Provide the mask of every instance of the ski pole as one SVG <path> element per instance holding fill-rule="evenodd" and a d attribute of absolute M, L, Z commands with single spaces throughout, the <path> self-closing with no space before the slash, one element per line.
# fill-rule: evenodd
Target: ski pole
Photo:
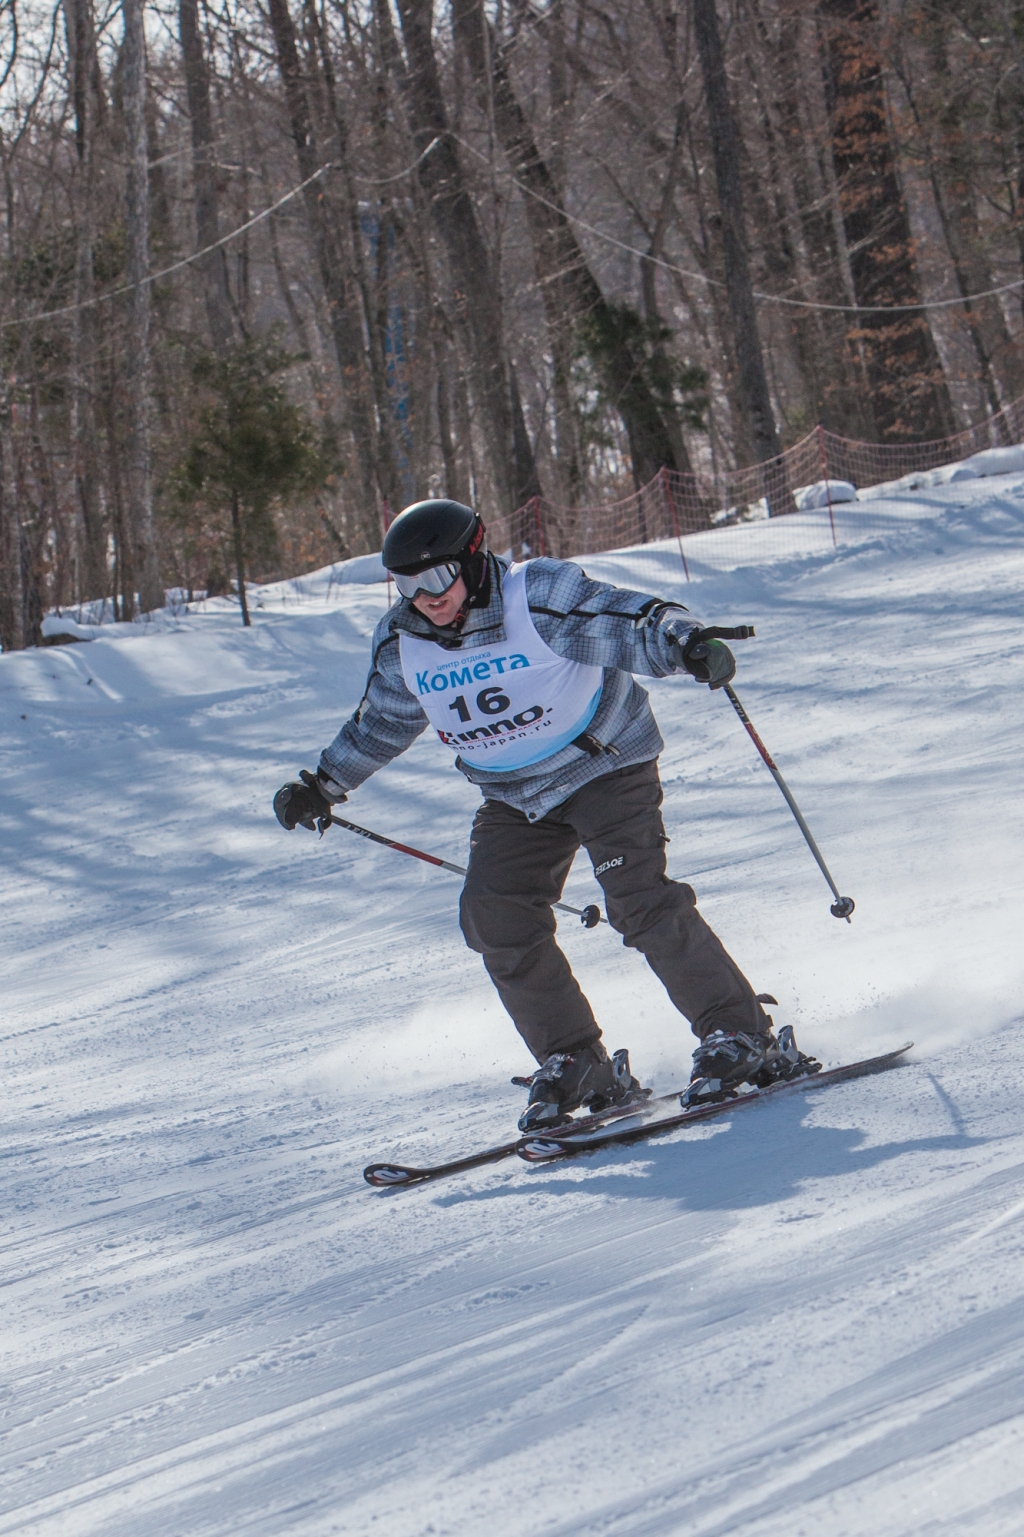
<path fill-rule="evenodd" d="M 468 873 L 465 868 L 409 846 L 341 818 L 332 812 L 330 818 L 325 817 L 320 820 L 321 837 L 327 825 L 334 824 L 369 840 L 455 874 L 464 876 Z M 597 904 L 590 904 L 582 910 L 562 902 L 554 902 L 552 906 L 561 911 L 578 917 L 585 928 L 592 929 L 602 922 L 606 922 Z"/>
<path fill-rule="evenodd" d="M 836 900 L 830 907 L 831 915 L 849 922 L 855 907 L 853 898 L 841 896 L 814 838 L 789 788 L 762 741 L 731 685 L 725 684 L 724 690 L 760 755 L 776 781 L 806 841 L 808 846 Z"/>
<path fill-rule="evenodd" d="M 731 685 L 725 683 L 724 690 L 760 755 L 775 779 L 807 843 L 836 900 L 830 909 L 832 915 L 848 922 L 856 906 L 852 898 L 841 896 L 812 834 L 792 794 Z M 701 631 L 701 639 L 716 639 L 729 640 L 753 638 L 755 633 L 753 626 L 744 625 L 731 628 L 714 626 Z"/>

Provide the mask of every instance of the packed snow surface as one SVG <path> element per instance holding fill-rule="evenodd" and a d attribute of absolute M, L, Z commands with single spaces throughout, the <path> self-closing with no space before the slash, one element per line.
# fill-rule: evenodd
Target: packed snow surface
<path fill-rule="evenodd" d="M 360 1176 L 371 1159 L 422 1163 L 509 1138 L 524 1097 L 507 1080 L 531 1064 L 457 927 L 458 879 L 343 832 L 285 834 L 270 814 L 273 791 L 315 757 L 360 696 L 384 585 L 334 582 L 263 590 L 248 632 L 227 600 L 85 642 L 0 657 L 4 1136 L 0 1532 L 108 1537 L 304 1534 L 598 1537 L 1017 1535 L 1024 1501 L 1024 981 L 1021 744 L 1024 721 L 1024 474 L 963 481 L 864 508 L 863 538 L 794 550 L 795 521 L 749 527 L 748 561 L 685 587 L 664 556 L 661 588 L 713 623 L 755 623 L 758 639 L 739 647 L 738 693 L 791 786 L 856 916 L 850 926 L 829 916 L 830 896 L 779 794 L 725 699 L 678 677 L 650 684 L 667 745 L 662 760 L 671 873 L 696 885 L 703 912 L 803 1046 L 832 1064 L 916 1041 L 909 1064 L 884 1076 L 792 1097 L 652 1142 L 546 1168 L 510 1161 L 432 1186 L 378 1194 Z M 588 933 L 567 919 L 560 936 L 614 1047 L 659 1091 L 686 1080 L 693 1040 L 642 961 L 605 926 Z M 352 820 L 462 863 L 477 795 L 428 736 L 351 798 Z M 643 585 L 658 551 L 586 559 L 587 570 Z M 565 893 L 578 906 L 600 895 L 582 856 Z"/>

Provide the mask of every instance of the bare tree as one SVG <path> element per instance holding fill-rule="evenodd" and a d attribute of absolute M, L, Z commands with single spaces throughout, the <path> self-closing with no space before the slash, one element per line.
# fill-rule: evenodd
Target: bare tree
<path fill-rule="evenodd" d="M 828 22 L 827 37 L 833 104 L 832 146 L 856 296 L 864 312 L 859 320 L 876 424 L 879 436 L 926 439 L 942 437 L 954 430 L 952 404 L 926 311 L 918 309 L 922 296 L 909 220 L 899 183 L 887 116 L 882 65 L 877 43 L 878 13 L 876 0 L 822 0 L 822 13 Z M 888 307 L 904 307 L 901 313 L 886 314 Z"/>
<path fill-rule="evenodd" d="M 164 600 L 153 522 L 151 411 L 149 225 L 148 151 L 145 115 L 146 75 L 143 0 L 122 0 L 124 27 L 123 89 L 126 132 L 126 277 L 129 284 L 126 369 L 128 420 L 126 463 L 130 502 L 130 533 L 143 613 L 163 606 Z"/>
<path fill-rule="evenodd" d="M 191 138 L 194 217 L 197 250 L 208 252 L 197 264 L 202 279 L 207 319 L 214 348 L 221 352 L 237 338 L 231 307 L 225 251 L 219 246 L 220 228 L 215 160 L 215 141 L 208 75 L 199 23 L 197 0 L 179 0 L 179 28 Z"/>
<path fill-rule="evenodd" d="M 438 491 L 506 512 L 546 489 L 571 509 L 554 530 L 558 549 L 577 549 L 580 507 L 621 497 L 665 465 L 712 475 L 758 462 L 773 513 L 791 505 L 776 473 L 779 451 L 819 421 L 840 435 L 902 443 L 983 421 L 1024 389 L 1024 311 L 1010 286 L 1024 270 L 1024 47 L 1013 0 L 568 0 L 394 0 L 228 0 L 174 0 L 180 44 L 152 28 L 144 57 L 141 0 L 99 10 L 91 0 L 0 0 L 0 640 L 5 647 L 38 640 L 41 612 L 77 596 L 103 617 L 159 601 L 159 583 L 224 591 L 238 562 L 227 504 L 175 498 L 175 466 L 210 402 L 195 386 L 197 358 L 228 362 L 247 345 L 280 349 L 276 386 L 309 426 L 324 473 L 272 496 L 242 555 L 253 578 L 285 574 L 380 546 L 380 509 Z"/>
<path fill-rule="evenodd" d="M 24 580 L 23 563 L 23 543 L 14 473 L 14 455 L 10 398 L 5 379 L 0 396 L 0 646 L 6 651 L 21 649 L 25 644 L 23 605 Z"/>
<path fill-rule="evenodd" d="M 559 357 L 566 355 L 566 327 L 585 325 L 591 335 L 595 364 L 604 377 L 605 387 L 623 421 L 627 433 L 634 480 L 637 487 L 652 479 L 663 467 L 689 472 L 691 467 L 681 437 L 674 446 L 661 410 L 623 331 L 591 271 L 560 201 L 560 194 L 515 93 L 503 49 L 484 15 L 482 0 L 453 0 L 453 21 L 457 39 L 464 49 L 483 107 L 493 102 L 494 120 L 508 160 L 526 190 L 525 211 L 532 238 L 537 280 L 544 299 L 549 328 Z"/>
<path fill-rule="evenodd" d="M 960 30 L 946 0 L 923 0 L 912 12 L 908 38 L 892 52 L 893 72 L 901 84 L 915 133 L 910 155 L 924 164 L 959 291 L 964 300 L 962 315 L 976 355 L 978 378 L 990 411 L 995 414 L 1004 404 L 1024 394 L 1024 357 L 1010 334 L 998 296 L 991 292 L 996 284 L 978 213 L 977 190 L 981 177 L 972 124 L 971 79 L 956 73 L 949 55 L 954 31 Z M 923 82 L 916 80 L 910 54 L 919 37 L 925 46 Z"/>
<path fill-rule="evenodd" d="M 76 490 L 82 531 L 83 581 L 86 591 L 96 596 L 107 592 L 106 549 L 96 451 L 97 437 L 92 370 L 96 349 L 94 246 L 96 190 L 95 138 L 106 111 L 105 91 L 96 55 L 94 24 L 90 0 L 64 0 L 70 71 L 68 84 L 74 120 L 75 167 L 74 172 L 75 227 L 76 243 L 74 305 L 71 317 L 70 393 L 71 397 L 71 436 Z"/>
<path fill-rule="evenodd" d="M 759 461 L 776 457 L 780 450 L 757 325 L 756 308 L 750 274 L 738 135 L 731 106 L 715 0 L 693 0 L 693 23 L 702 70 L 715 169 L 726 284 L 741 390 L 754 449 Z"/>
<path fill-rule="evenodd" d="M 376 506 L 377 459 L 374 427 L 366 395 L 366 360 L 350 292 L 349 275 L 352 263 L 346 248 L 346 222 L 335 197 L 329 162 L 321 160 L 306 92 L 293 21 L 286 0 L 269 0 L 269 16 L 299 170 L 306 184 L 303 197 L 319 274 L 329 309 L 332 333 L 343 383 L 346 415 L 355 445 L 359 474 L 359 499 L 361 516 L 366 530 L 379 528 Z"/>
<path fill-rule="evenodd" d="M 418 176 L 447 255 L 457 297 L 457 319 L 468 338 L 476 400 L 486 422 L 486 442 L 494 483 L 502 509 L 508 511 L 541 491 L 532 451 L 512 387 L 502 311 L 502 299 L 449 124 L 432 41 L 432 0 L 398 0 L 407 63 L 403 60 L 393 33 L 387 0 L 377 0 L 378 22 L 389 60 L 398 83 L 419 161 Z"/>
<path fill-rule="evenodd" d="M 781 449 L 766 376 L 749 265 L 740 162 L 740 145 L 729 94 L 715 0 L 693 0 L 693 19 L 706 96 L 718 194 L 725 276 L 742 397 L 755 450 L 760 463 L 777 459 Z M 792 511 L 792 495 L 785 486 L 769 497 L 769 509 L 772 513 Z"/>

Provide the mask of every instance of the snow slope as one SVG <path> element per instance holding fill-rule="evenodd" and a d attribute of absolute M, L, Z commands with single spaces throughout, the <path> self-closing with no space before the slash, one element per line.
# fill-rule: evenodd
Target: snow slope
<path fill-rule="evenodd" d="M 0 657 L 3 1150 L 0 1535 L 304 1534 L 596 1537 L 1018 1534 L 1024 1521 L 1024 1093 L 1021 808 L 1024 474 L 873 501 L 861 541 L 794 555 L 792 530 L 756 529 L 758 561 L 690 585 L 687 600 L 707 621 L 756 623 L 736 685 L 857 911 L 851 926 L 830 918 L 829 895 L 774 786 L 725 701 L 681 679 L 651 684 L 662 729 L 671 873 L 695 882 L 703 911 L 805 1046 L 832 1062 L 916 1040 L 910 1065 L 881 1078 L 798 1096 L 659 1141 L 548 1169 L 507 1162 L 431 1188 L 371 1193 L 360 1176 L 370 1158 L 417 1162 L 508 1136 L 523 1096 L 507 1080 L 530 1064 L 456 927 L 458 880 L 341 832 L 285 835 L 269 812 L 274 789 L 314 756 L 361 694 L 369 634 L 386 601 L 382 585 L 267 590 L 248 633 L 227 602 L 107 639 Z M 629 1045 L 635 1070 L 663 1090 L 686 1076 L 692 1040 L 638 956 L 570 922 L 560 934 L 614 1046 Z M 424 737 L 351 799 L 352 819 L 462 862 L 476 794 Z M 593 575 L 649 570 L 643 553 L 586 560 Z M 598 892 L 581 858 L 566 896 L 581 906 Z"/>

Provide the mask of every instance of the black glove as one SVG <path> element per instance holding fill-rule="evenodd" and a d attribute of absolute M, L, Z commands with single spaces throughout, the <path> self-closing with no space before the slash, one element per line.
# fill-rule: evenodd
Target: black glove
<path fill-rule="evenodd" d="M 274 796 L 273 808 L 279 822 L 289 831 L 299 825 L 315 832 L 319 821 L 321 834 L 331 820 L 332 801 L 327 798 L 321 783 L 315 775 L 304 769 L 300 773 L 300 782 L 288 782 Z M 345 801 L 348 797 L 341 795 L 334 798 L 334 804 Z"/>
<path fill-rule="evenodd" d="M 693 631 L 684 645 L 676 644 L 684 668 L 697 680 L 708 684 L 713 691 L 731 682 L 736 672 L 735 658 L 730 650 L 721 640 L 714 638 L 704 639 L 706 632 L 700 629 Z"/>

